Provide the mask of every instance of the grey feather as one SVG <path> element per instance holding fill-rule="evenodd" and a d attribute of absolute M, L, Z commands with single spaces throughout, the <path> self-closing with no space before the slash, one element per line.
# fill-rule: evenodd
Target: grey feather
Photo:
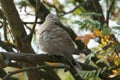
<path fill-rule="evenodd" d="M 52 14 L 48 14 L 48 15 L 45 20 L 45 21 L 41 26 L 38 32 L 39 40 L 38 38 L 39 42 L 38 40 L 39 44 L 39 46 L 41 49 L 42 50 L 45 52 L 56 54 L 62 54 L 70 60 L 73 65 L 77 64 L 76 63 L 72 56 L 73 53 L 75 53 L 76 49 L 74 44 L 70 36 L 66 31 L 59 27 L 60 26 L 55 23 L 59 23 L 59 22 L 58 18 L 54 15 Z"/>

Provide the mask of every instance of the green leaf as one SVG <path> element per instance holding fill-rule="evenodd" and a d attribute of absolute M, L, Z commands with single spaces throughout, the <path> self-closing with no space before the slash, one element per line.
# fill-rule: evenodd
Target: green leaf
<path fill-rule="evenodd" d="M 102 30 L 102 35 L 105 36 L 109 35 L 111 33 L 111 29 L 109 28 L 104 27 Z"/>
<path fill-rule="evenodd" d="M 120 25 L 120 13 L 119 13 L 117 21 L 117 24 Z"/>
<path fill-rule="evenodd" d="M 67 75 L 64 80 L 73 80 L 73 78 L 69 75 Z"/>
<path fill-rule="evenodd" d="M 112 29 L 119 30 L 120 30 L 120 26 L 116 26 L 112 27 Z"/>
<path fill-rule="evenodd" d="M 93 12 L 84 12 L 86 13 L 82 13 L 79 15 L 84 16 L 100 16 L 101 14 Z"/>
<path fill-rule="evenodd" d="M 120 50 L 120 43 L 116 44 L 110 49 L 115 50 Z"/>
<path fill-rule="evenodd" d="M 100 59 L 96 61 L 96 64 L 101 63 L 99 62 L 104 62 L 106 60 L 104 59 Z"/>
<path fill-rule="evenodd" d="M 81 21 L 77 20 L 73 22 L 76 24 L 82 25 L 84 23 Z"/>
<path fill-rule="evenodd" d="M 81 11 L 78 7 L 73 13 L 74 15 L 82 13 L 81 12 Z"/>
<path fill-rule="evenodd" d="M 108 51 L 109 52 L 104 51 L 106 52 L 100 53 L 103 54 L 105 56 L 110 55 L 108 54 L 112 54 L 111 50 L 110 52 Z"/>
<path fill-rule="evenodd" d="M 91 60 L 91 58 L 95 56 L 95 54 L 93 53 L 91 53 L 87 55 L 86 58 L 86 59 Z"/>

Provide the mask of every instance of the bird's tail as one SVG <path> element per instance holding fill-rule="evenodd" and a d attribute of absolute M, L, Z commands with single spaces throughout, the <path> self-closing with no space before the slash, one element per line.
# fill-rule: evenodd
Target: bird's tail
<path fill-rule="evenodd" d="M 80 77 L 80 72 L 82 69 L 78 62 L 74 59 L 72 55 L 68 54 L 65 56 L 65 60 L 66 58 L 70 66 L 70 71 L 74 72 L 74 74 L 79 74 Z"/>
<path fill-rule="evenodd" d="M 81 76 L 80 73 L 80 72 L 82 69 L 78 62 L 77 62 L 72 56 L 70 60 L 70 56 L 68 60 L 69 61 L 71 68 L 70 66 L 71 70 L 75 70 L 76 74 L 77 75 Z"/>
<path fill-rule="evenodd" d="M 81 76 L 80 72 L 82 69 L 78 62 L 74 60 L 74 64 L 72 63 L 73 61 L 70 63 L 69 61 L 70 65 L 70 69 L 69 70 L 73 76 L 79 78 L 77 77 L 81 78 L 82 75 Z M 83 79 L 79 79 L 81 80 Z"/>
<path fill-rule="evenodd" d="M 77 73 L 78 74 L 80 74 L 80 72 L 82 69 L 78 62 L 76 61 L 74 62 L 77 64 L 73 65 L 73 66 Z"/>

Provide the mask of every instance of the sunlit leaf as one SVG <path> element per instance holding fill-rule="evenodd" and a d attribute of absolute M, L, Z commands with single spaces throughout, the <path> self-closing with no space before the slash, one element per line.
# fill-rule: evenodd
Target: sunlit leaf
<path fill-rule="evenodd" d="M 91 58 L 95 56 L 95 54 L 93 53 L 91 53 L 87 55 L 86 58 L 86 59 L 91 60 Z"/>
<path fill-rule="evenodd" d="M 113 71 L 112 69 L 113 74 L 118 74 L 118 70 L 114 69 Z"/>
<path fill-rule="evenodd" d="M 105 56 L 100 54 L 96 56 L 98 57 L 96 58 L 104 58 Z"/>
<path fill-rule="evenodd" d="M 105 60 L 106 59 L 101 59 L 103 58 L 99 59 L 96 63 L 97 64 L 101 62 L 104 62 Z"/>
<path fill-rule="evenodd" d="M 116 66 L 119 66 L 120 62 L 117 56 L 115 56 L 114 59 L 113 59 Z"/>
<path fill-rule="evenodd" d="M 78 7 L 73 13 L 74 15 L 82 13 L 81 12 L 81 11 Z"/>
<path fill-rule="evenodd" d="M 101 31 L 97 30 L 99 29 L 94 29 L 93 32 L 95 35 L 95 36 L 100 37 L 102 37 Z"/>
<path fill-rule="evenodd" d="M 69 75 L 67 75 L 64 80 L 73 80 L 73 78 Z"/>
<path fill-rule="evenodd" d="M 92 39 L 95 38 L 95 35 L 92 33 L 89 34 L 87 34 L 83 36 L 80 36 L 76 37 L 75 41 L 76 40 L 80 40 L 84 42 L 86 46 L 89 42 L 91 38 Z"/>
<path fill-rule="evenodd" d="M 115 70 L 112 70 L 113 75 L 112 73 L 109 77 L 112 78 L 118 75 L 119 75 L 119 73 L 117 69 L 113 69 Z"/>
<path fill-rule="evenodd" d="M 101 42 L 103 45 L 107 45 L 107 42 L 103 39 L 105 38 L 101 38 Z"/>

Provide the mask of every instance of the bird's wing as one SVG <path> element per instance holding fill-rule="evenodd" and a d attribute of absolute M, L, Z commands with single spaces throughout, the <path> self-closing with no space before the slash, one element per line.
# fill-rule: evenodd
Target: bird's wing
<path fill-rule="evenodd" d="M 60 44 L 62 48 L 62 45 L 64 49 L 65 47 L 64 51 L 67 52 L 73 53 L 75 48 L 75 47 L 70 36 L 66 31 L 59 27 L 57 27 L 57 28 L 53 30 L 54 35 L 58 36 L 57 37 L 57 38 L 61 38 L 61 41 L 59 41 L 59 46 Z"/>

